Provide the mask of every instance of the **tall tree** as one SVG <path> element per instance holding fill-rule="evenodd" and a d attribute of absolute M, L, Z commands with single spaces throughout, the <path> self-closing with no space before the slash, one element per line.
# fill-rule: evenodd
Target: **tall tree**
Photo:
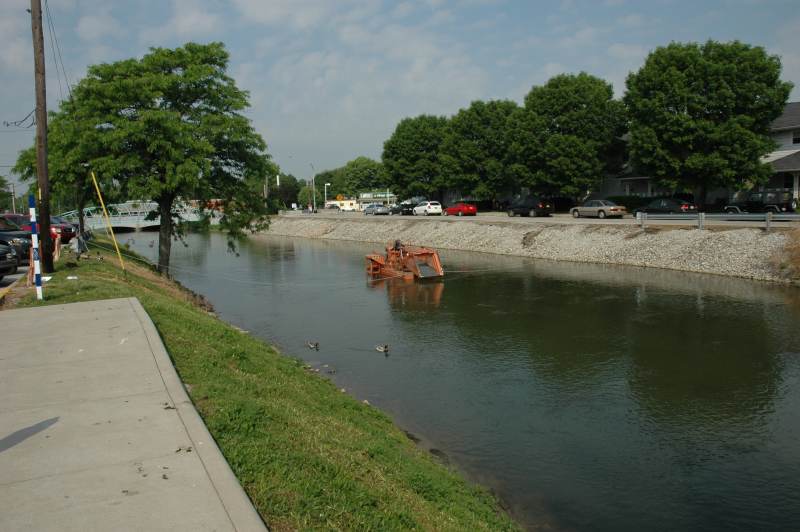
<path fill-rule="evenodd" d="M 432 195 L 440 191 L 442 184 L 440 180 L 441 172 L 439 153 L 447 122 L 447 118 L 427 115 L 421 115 L 416 117 L 403 119 L 398 125 L 392 135 L 384 144 L 382 159 L 389 185 L 398 196 Z"/>
<path fill-rule="evenodd" d="M 524 180 L 541 189 L 570 196 L 582 195 L 600 183 L 605 173 L 614 171 L 620 162 L 618 155 L 621 135 L 625 132 L 626 122 L 624 106 L 620 101 L 613 99 L 613 87 L 603 80 L 583 72 L 578 74 L 564 74 L 553 77 L 543 86 L 533 87 L 525 99 L 525 110 L 512 120 L 511 140 L 514 169 Z"/>
<path fill-rule="evenodd" d="M 509 118 L 518 108 L 517 104 L 509 100 L 488 101 L 475 101 L 467 108 L 461 110 L 449 120 L 441 150 L 441 159 L 446 188 L 459 190 L 463 194 L 472 194 L 481 199 L 496 199 L 499 194 L 511 188 L 511 175 L 507 167 L 508 155 L 508 139 L 507 130 Z"/>
<path fill-rule="evenodd" d="M 364 156 L 361 156 L 346 163 L 342 170 L 345 182 L 345 189 L 349 195 L 353 195 L 378 188 L 382 188 L 387 186 L 388 182 L 383 165 L 379 162 Z"/>
<path fill-rule="evenodd" d="M 201 44 L 189 43 L 176 49 L 153 48 L 142 59 L 131 59 L 90 67 L 87 77 L 74 89 L 74 98 L 92 119 L 98 132 L 100 145 L 106 156 L 103 171 L 120 183 L 130 197 L 157 202 L 160 219 L 158 268 L 163 273 L 168 274 L 172 235 L 176 229 L 175 204 L 180 199 L 226 199 L 221 227 L 233 235 L 241 234 L 245 228 L 256 230 L 266 224 L 266 206 L 261 195 L 253 194 L 247 178 L 254 176 L 260 180 L 271 170 L 265 142 L 241 113 L 248 105 L 248 93 L 239 89 L 226 73 L 229 56 L 222 43 Z"/>
<path fill-rule="evenodd" d="M 297 178 L 291 174 L 281 175 L 280 184 L 277 188 L 275 195 L 283 208 L 288 208 L 292 203 L 296 203 L 300 189 L 300 185 Z"/>
<path fill-rule="evenodd" d="M 0 175 L 0 210 L 6 210 L 10 211 L 12 203 L 11 196 L 11 188 L 9 183 L 5 176 Z"/>
<path fill-rule="evenodd" d="M 724 43 L 709 40 L 705 43 L 672 43 L 651 52 L 640 70 L 628 76 L 625 100 L 631 120 L 630 146 L 633 163 L 641 170 L 653 176 L 663 185 L 675 189 L 697 190 L 700 204 L 705 204 L 706 192 L 715 187 L 739 187 L 747 182 L 755 184 L 765 182 L 771 173 L 771 168 L 759 159 L 775 148 L 769 136 L 769 124 L 781 114 L 793 85 L 780 79 L 781 65 L 779 57 L 767 54 L 763 48 L 735 41 Z"/>
<path fill-rule="evenodd" d="M 298 193 L 297 198 L 299 205 L 303 208 L 312 208 L 314 203 L 313 199 L 316 197 L 316 203 L 319 207 L 323 202 L 322 194 L 317 186 L 314 190 L 309 184 L 303 184 Z"/>

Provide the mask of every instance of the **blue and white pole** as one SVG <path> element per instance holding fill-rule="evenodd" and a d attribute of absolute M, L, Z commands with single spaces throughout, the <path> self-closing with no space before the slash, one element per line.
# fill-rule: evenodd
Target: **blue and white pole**
<path fill-rule="evenodd" d="M 29 207 L 31 226 L 31 231 L 33 255 L 33 262 L 37 299 L 42 300 L 43 296 L 39 247 L 38 230 L 36 215 L 36 207 L 35 198 L 33 195 L 29 195 Z"/>

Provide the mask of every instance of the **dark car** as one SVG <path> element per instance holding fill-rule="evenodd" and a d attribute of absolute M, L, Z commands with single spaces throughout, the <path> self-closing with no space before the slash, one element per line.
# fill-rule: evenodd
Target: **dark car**
<path fill-rule="evenodd" d="M 417 204 L 410 201 L 410 200 L 406 200 L 398 204 L 394 205 L 390 208 L 390 214 L 395 215 L 413 215 L 413 209 Z"/>
<path fill-rule="evenodd" d="M 77 234 L 72 223 L 62 223 L 57 221 L 58 217 L 51 217 L 50 231 L 53 241 L 60 235 L 62 244 L 67 244 Z M 24 231 L 30 233 L 31 230 L 30 215 L 7 213 L 0 216 L 0 217 L 17 225 Z"/>
<path fill-rule="evenodd" d="M 657 198 L 646 205 L 638 208 L 633 211 L 634 217 L 639 212 L 650 214 L 694 214 L 698 212 L 696 205 L 686 200 L 675 198 Z"/>
<path fill-rule="evenodd" d="M 17 269 L 17 257 L 13 247 L 5 244 L 0 243 L 0 281 L 4 276 L 16 273 Z"/>
<path fill-rule="evenodd" d="M 29 251 L 31 244 L 30 233 L 21 229 L 20 227 L 0 216 L 0 242 L 14 247 L 17 258 L 18 265 L 29 262 Z"/>
<path fill-rule="evenodd" d="M 533 217 L 540 216 L 550 216 L 554 211 L 554 205 L 548 200 L 533 196 L 529 196 L 511 204 L 507 210 L 508 217 L 512 217 L 517 215 Z"/>
<path fill-rule="evenodd" d="M 771 212 L 776 213 L 793 212 L 797 210 L 797 199 L 792 197 L 792 192 L 787 190 L 776 190 L 777 191 L 739 192 L 734 194 L 733 201 L 724 207 L 725 213 L 760 213 Z"/>

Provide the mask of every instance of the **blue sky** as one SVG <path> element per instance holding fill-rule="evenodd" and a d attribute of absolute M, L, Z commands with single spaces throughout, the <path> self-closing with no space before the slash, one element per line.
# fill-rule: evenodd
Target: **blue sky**
<path fill-rule="evenodd" d="M 635 1 L 624 0 L 550 1 L 478 0 L 193 0 L 48 0 L 68 75 L 73 84 L 84 75 L 87 65 L 141 55 L 152 46 L 177 46 L 186 42 L 224 41 L 231 54 L 230 72 L 240 86 L 251 92 L 250 118 L 268 143 L 270 153 L 283 170 L 304 178 L 310 176 L 312 163 L 317 170 L 336 167 L 361 154 L 378 159 L 384 142 L 401 118 L 426 113 L 449 115 L 476 99 L 508 98 L 521 102 L 531 87 L 558 73 L 585 71 L 607 79 L 621 96 L 628 71 L 639 68 L 649 50 L 672 41 L 739 40 L 763 46 L 783 58 L 783 78 L 800 87 L 800 10 L 797 0 Z M 0 123 L 21 118 L 34 107 L 29 0 L 0 0 L 0 71 L 2 75 Z M 0 132 L 0 165 L 12 164 L 18 151 L 32 143 L 33 132 Z M 48 106 L 54 109 L 61 97 L 47 34 Z M 800 88 L 794 89 L 792 100 L 800 99 Z M 0 166 L 0 174 L 8 174 L 8 168 Z"/>

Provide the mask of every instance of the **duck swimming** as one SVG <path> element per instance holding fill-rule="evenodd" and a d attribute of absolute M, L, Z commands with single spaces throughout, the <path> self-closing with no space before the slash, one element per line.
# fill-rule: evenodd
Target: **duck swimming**
<path fill-rule="evenodd" d="M 389 352 L 389 348 L 388 344 L 383 344 L 385 345 L 380 345 L 376 346 L 376 350 L 379 352 L 387 353 Z"/>
<path fill-rule="evenodd" d="M 309 349 L 319 350 L 319 342 L 312 342 L 308 341 L 306 344 Z"/>

